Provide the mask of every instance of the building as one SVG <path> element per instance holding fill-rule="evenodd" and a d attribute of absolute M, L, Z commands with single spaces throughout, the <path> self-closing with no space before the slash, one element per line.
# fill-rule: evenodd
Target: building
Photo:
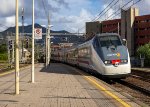
<path fill-rule="evenodd" d="M 30 53 L 27 49 L 23 48 L 23 57 L 21 56 L 22 52 L 22 49 L 19 50 L 19 55 L 20 53 L 19 57 L 19 61 L 25 63 L 31 63 L 31 51 Z"/>
<path fill-rule="evenodd" d="M 98 21 L 94 22 L 86 22 L 86 39 L 88 39 L 88 40 L 92 38 L 93 37 L 95 33 L 101 33 L 102 32 L 101 29 L 101 23 Z"/>
<path fill-rule="evenodd" d="M 116 20 L 111 20 L 103 21 L 102 24 L 102 33 L 107 33 L 105 32 L 109 33 L 107 32 L 112 33 L 118 33 L 118 31 L 120 35 L 121 33 L 121 26 L 120 28 L 121 24 L 121 19 L 114 19 Z"/>
<path fill-rule="evenodd" d="M 135 19 L 138 15 L 139 17 L 139 10 L 136 8 L 131 8 L 127 10 L 122 10 L 121 13 L 121 36 L 124 40 L 124 37 L 127 41 L 127 45 L 129 52 L 130 56 L 134 56 L 135 54 L 136 49 L 135 42 L 135 37 L 134 33 L 135 34 L 134 30 L 135 26 L 134 28 Z"/>
<path fill-rule="evenodd" d="M 150 15 L 146 15 L 142 16 L 137 16 L 135 19 L 134 28 L 134 30 L 135 42 L 136 40 L 135 44 L 136 48 L 140 46 L 145 44 L 146 43 L 150 42 Z"/>
<path fill-rule="evenodd" d="M 108 20 L 106 21 L 99 22 L 99 25 L 98 24 L 98 22 L 87 22 L 86 25 L 86 34 L 89 34 L 87 35 L 86 36 L 87 41 L 95 35 L 89 35 L 91 31 L 93 34 L 98 33 L 118 33 L 120 34 L 122 39 L 126 39 L 127 41 L 127 45 L 130 55 L 130 56 L 134 56 L 135 54 L 136 49 L 140 46 L 150 42 L 150 15 L 139 16 L 139 10 L 136 8 L 131 8 L 127 10 L 122 10 L 121 13 L 121 19 Z M 98 25 L 99 27 L 99 31 L 98 29 Z M 91 27 L 95 26 L 94 27 L 94 28 Z M 96 27 L 97 25 L 97 29 Z"/>

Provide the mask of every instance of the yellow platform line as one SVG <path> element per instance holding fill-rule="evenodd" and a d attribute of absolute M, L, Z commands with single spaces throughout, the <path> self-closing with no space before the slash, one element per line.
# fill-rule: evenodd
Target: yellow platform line
<path fill-rule="evenodd" d="M 76 71 L 79 73 L 83 76 L 85 77 L 83 78 L 85 78 L 89 81 L 96 86 L 101 90 L 105 92 L 105 93 L 113 98 L 120 103 L 125 107 L 131 107 L 129 104 L 124 101 L 114 94 L 109 91 L 105 88 L 98 84 L 95 79 L 93 79 L 88 76 L 86 76 L 80 72 Z"/>
<path fill-rule="evenodd" d="M 0 73 L 0 77 L 3 76 L 10 74 L 14 72 L 15 72 L 15 68 L 14 70 L 7 71 L 3 73 Z M 25 68 L 31 66 L 30 65 L 26 66 L 19 69 L 21 70 Z"/>
<path fill-rule="evenodd" d="M 16 71 L 14 70 L 10 70 L 12 71 L 8 71 L 0 74 L 0 77 L 5 75 L 10 74 Z"/>

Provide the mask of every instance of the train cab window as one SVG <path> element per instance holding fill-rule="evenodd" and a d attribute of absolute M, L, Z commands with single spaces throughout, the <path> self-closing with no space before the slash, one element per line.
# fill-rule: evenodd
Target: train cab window
<path fill-rule="evenodd" d="M 118 46 L 122 45 L 121 41 L 118 36 L 114 36 L 116 35 L 112 36 L 114 35 L 110 36 L 103 36 L 99 37 L 99 40 L 101 47 L 108 47 L 114 45 L 115 47 Z"/>
<path fill-rule="evenodd" d="M 99 43 L 97 38 L 96 37 L 94 44 L 95 49 L 97 47 L 99 47 Z"/>

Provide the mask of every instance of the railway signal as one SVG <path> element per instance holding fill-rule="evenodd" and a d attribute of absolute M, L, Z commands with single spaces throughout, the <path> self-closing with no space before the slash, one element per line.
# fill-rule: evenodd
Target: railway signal
<path fill-rule="evenodd" d="M 9 42 L 8 40 L 9 50 L 13 49 L 12 48 L 12 40 L 10 40 Z"/>
<path fill-rule="evenodd" d="M 29 48 L 29 39 L 26 39 L 26 48 Z"/>

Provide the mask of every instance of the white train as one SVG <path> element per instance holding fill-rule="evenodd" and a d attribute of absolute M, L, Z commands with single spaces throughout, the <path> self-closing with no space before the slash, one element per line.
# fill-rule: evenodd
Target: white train
<path fill-rule="evenodd" d="M 90 40 L 84 43 L 66 50 L 56 51 L 52 53 L 52 55 L 51 60 L 60 61 L 58 62 L 63 62 L 74 65 L 75 66 L 81 67 L 91 71 L 92 72 L 97 72 L 104 76 L 111 78 L 123 78 L 127 76 L 131 73 L 130 59 L 127 47 L 123 45 L 122 40 L 121 40 L 119 35 L 118 34 L 110 33 L 105 33 L 103 34 L 98 34 Z"/>

